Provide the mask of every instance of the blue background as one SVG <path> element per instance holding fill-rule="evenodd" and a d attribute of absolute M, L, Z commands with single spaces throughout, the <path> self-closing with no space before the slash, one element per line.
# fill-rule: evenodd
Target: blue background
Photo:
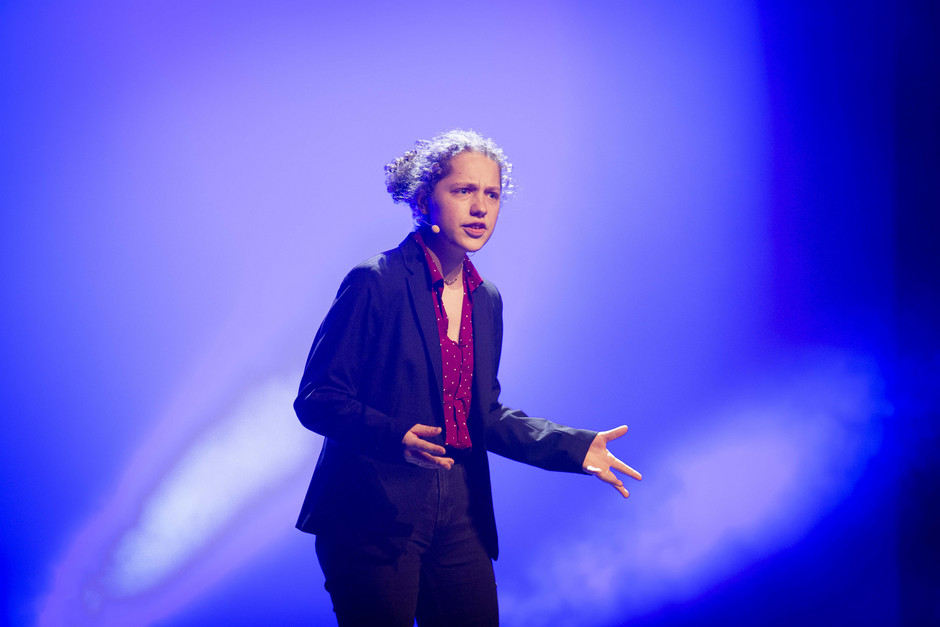
<path fill-rule="evenodd" d="M 292 528 L 321 440 L 295 422 L 290 405 L 310 342 L 346 270 L 369 255 L 395 246 L 410 229 L 410 210 L 390 203 L 381 167 L 420 139 L 457 126 L 494 136 L 514 162 L 519 194 L 503 205 L 496 235 L 473 261 L 504 295 L 503 403 L 574 426 L 604 430 L 626 422 L 631 431 L 612 448 L 646 476 L 626 502 L 598 481 L 491 460 L 502 553 L 495 567 L 505 625 L 890 624 L 939 620 L 936 556 L 938 312 L 936 276 L 938 127 L 936 8 L 927 3 L 610 2 L 476 3 L 27 3 L 0 3 L 0 254 L 2 258 L 2 567 L 7 619 L 12 625 L 330 624 L 332 616 L 310 537 Z"/>

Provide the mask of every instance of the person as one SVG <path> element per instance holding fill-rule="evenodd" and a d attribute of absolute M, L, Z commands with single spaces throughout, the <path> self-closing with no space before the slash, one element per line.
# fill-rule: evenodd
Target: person
<path fill-rule="evenodd" d="M 410 205 L 416 228 L 397 246 L 351 269 L 314 338 L 294 408 L 303 425 L 325 437 L 296 527 L 316 535 L 316 551 L 339 625 L 413 625 L 497 625 L 498 607 L 492 561 L 499 555 L 486 451 L 550 470 L 589 473 L 611 485 L 626 498 L 629 494 L 617 472 L 639 480 L 642 476 L 607 450 L 607 443 L 625 434 L 626 425 L 602 433 L 568 427 L 501 405 L 497 374 L 502 340 L 502 302 L 496 286 L 481 277 L 466 254 L 481 250 L 493 234 L 502 200 L 512 193 L 511 165 L 495 142 L 472 131 L 452 130 L 416 143 L 416 147 L 386 166 L 386 183 L 394 201 Z"/>

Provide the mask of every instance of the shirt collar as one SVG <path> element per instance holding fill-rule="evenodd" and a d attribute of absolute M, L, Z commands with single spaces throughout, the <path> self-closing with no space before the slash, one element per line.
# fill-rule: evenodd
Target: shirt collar
<path fill-rule="evenodd" d="M 426 263 L 430 272 L 432 285 L 437 286 L 438 283 L 443 284 L 444 278 L 441 272 L 433 260 L 430 252 L 419 231 L 416 231 L 411 234 L 423 251 Z M 463 263 L 463 270 L 465 279 L 469 292 L 473 292 L 478 286 L 482 284 L 483 280 L 468 257 L 464 254 Z"/>

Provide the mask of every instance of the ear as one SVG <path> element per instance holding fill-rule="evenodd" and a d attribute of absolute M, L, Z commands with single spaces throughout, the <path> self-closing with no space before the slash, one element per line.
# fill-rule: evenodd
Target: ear
<path fill-rule="evenodd" d="M 415 201 L 418 208 L 423 215 L 428 215 L 427 191 L 425 187 L 421 187 L 416 194 Z"/>

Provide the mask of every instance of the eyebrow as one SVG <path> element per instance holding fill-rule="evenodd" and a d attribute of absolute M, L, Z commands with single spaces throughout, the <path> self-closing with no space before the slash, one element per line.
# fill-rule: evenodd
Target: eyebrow
<path fill-rule="evenodd" d="M 452 188 L 469 188 L 478 189 L 479 187 L 476 183 L 455 181 L 451 183 Z M 501 185 L 496 185 L 494 186 L 490 186 L 484 187 L 485 191 L 497 190 L 501 190 Z"/>

